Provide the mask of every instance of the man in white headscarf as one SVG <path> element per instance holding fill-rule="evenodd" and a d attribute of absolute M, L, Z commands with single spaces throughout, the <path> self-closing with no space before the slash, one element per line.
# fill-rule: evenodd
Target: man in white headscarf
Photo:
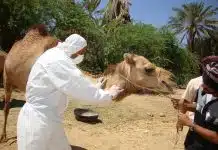
<path fill-rule="evenodd" d="M 110 103 L 122 90 L 115 85 L 105 91 L 93 85 L 90 81 L 83 77 L 81 71 L 75 66 L 83 61 L 83 56 L 87 44 L 85 39 L 79 35 L 75 34 L 71 34 L 64 42 L 60 42 L 56 47 L 48 50 L 40 56 L 32 67 L 28 80 L 26 90 L 26 102 L 19 114 L 17 126 L 17 138 L 18 150 L 71 150 L 67 138 L 65 134 L 62 122 L 63 118 L 63 114 L 68 104 L 67 95 L 71 96 L 73 99 L 90 104 Z"/>

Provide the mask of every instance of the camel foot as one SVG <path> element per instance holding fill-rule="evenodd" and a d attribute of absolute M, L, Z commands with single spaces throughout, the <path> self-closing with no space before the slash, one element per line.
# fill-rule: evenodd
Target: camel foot
<path fill-rule="evenodd" d="M 0 139 L 0 143 L 7 142 L 6 134 L 2 134 Z"/>

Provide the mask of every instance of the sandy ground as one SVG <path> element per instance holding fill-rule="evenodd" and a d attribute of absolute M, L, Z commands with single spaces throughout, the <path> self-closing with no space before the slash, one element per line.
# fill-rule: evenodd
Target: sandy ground
<path fill-rule="evenodd" d="M 177 113 L 173 108 L 170 99 L 161 96 L 141 95 L 130 95 L 120 102 L 112 104 L 106 107 L 86 106 L 70 102 L 70 103 L 66 112 L 64 121 L 65 129 L 67 135 L 70 143 L 78 150 L 127 150 L 178 150 L 183 149 L 183 143 L 187 128 L 178 136 L 176 133 L 175 124 L 177 119 L 176 117 Z M 24 93 L 14 92 L 13 95 L 12 108 L 8 120 L 7 131 L 9 140 L 5 143 L 0 143 L 0 150 L 16 150 L 17 148 L 16 142 L 10 144 L 15 140 L 11 138 L 16 136 L 16 123 L 19 111 L 22 106 L 24 98 Z M 73 109 L 77 107 L 90 108 L 98 112 L 102 123 L 94 124 L 89 124 L 77 121 L 73 116 Z M 3 123 L 3 115 L 2 104 L 0 101 L 0 126 L 2 129 Z M 177 93 L 178 97 L 183 91 L 178 89 Z M 0 96 L 3 95 L 3 89 L 0 89 Z M 176 140 L 178 137 L 178 143 L 175 145 Z"/>

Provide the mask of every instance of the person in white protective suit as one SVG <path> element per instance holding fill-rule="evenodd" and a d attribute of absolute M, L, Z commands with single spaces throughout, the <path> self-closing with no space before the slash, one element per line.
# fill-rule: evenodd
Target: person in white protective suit
<path fill-rule="evenodd" d="M 62 123 L 63 115 L 68 103 L 67 98 L 68 95 L 74 99 L 87 104 L 109 104 L 119 93 L 124 91 L 115 85 L 105 91 L 92 84 L 91 82 L 82 76 L 82 72 L 75 66 L 83 61 L 83 54 L 87 45 L 86 39 L 77 34 L 72 34 L 63 42 L 59 42 L 57 46 L 48 50 L 40 56 L 32 67 L 28 80 L 26 90 L 26 102 L 19 113 L 17 125 L 17 138 L 18 150 L 70 150 L 71 148 L 65 135 L 64 128 Z"/>

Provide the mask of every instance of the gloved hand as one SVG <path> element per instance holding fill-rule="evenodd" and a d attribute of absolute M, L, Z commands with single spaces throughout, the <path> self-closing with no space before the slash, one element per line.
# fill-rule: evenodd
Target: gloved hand
<path fill-rule="evenodd" d="M 117 85 L 113 85 L 112 87 L 107 90 L 106 90 L 112 97 L 112 99 L 116 99 L 119 94 L 125 90 L 123 89 L 122 89 L 118 86 Z"/>
<path fill-rule="evenodd" d="M 97 79 L 97 84 L 95 86 L 98 88 L 103 88 L 104 84 L 106 83 L 106 79 L 103 78 L 105 77 L 99 77 L 101 78 Z"/>

